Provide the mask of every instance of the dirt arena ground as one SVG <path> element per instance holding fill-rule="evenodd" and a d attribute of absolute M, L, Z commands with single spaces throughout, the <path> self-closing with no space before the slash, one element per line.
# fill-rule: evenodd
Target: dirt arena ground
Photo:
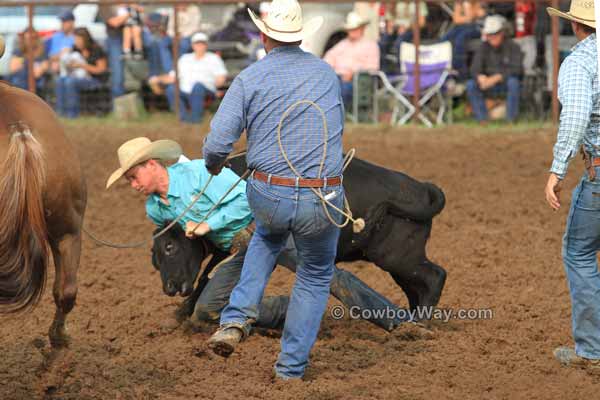
<path fill-rule="evenodd" d="M 271 383 L 271 370 L 279 349 L 278 337 L 253 335 L 227 361 L 212 355 L 203 347 L 211 329 L 195 334 L 173 326 L 173 312 L 181 299 L 163 296 L 159 276 L 151 267 L 149 247 L 133 250 L 103 249 L 85 237 L 80 273 L 77 305 L 68 322 L 73 341 L 68 354 L 61 359 L 60 374 L 50 382 L 45 376 L 49 346 L 46 334 L 55 308 L 48 288 L 40 306 L 28 314 L 0 319 L 0 399 L 179 399 L 202 398 L 229 399 L 511 399 L 569 399 L 596 398 L 599 376 L 589 371 L 559 367 L 551 353 L 557 345 L 571 344 L 569 295 L 560 256 L 561 241 L 570 195 L 582 165 L 574 162 L 563 195 L 563 208 L 555 214 L 546 206 L 543 193 L 555 132 L 551 126 L 501 127 L 481 129 L 474 126 L 457 126 L 428 130 L 412 127 L 402 129 L 349 127 L 344 146 L 357 148 L 357 156 L 441 185 L 447 196 L 447 207 L 435 221 L 427 253 L 448 271 L 447 285 L 439 307 L 451 309 L 493 309 L 493 319 L 437 321 L 433 324 L 434 338 L 423 338 L 402 330 L 389 334 L 364 321 L 336 320 L 326 314 L 305 382 Z M 103 190 L 106 179 L 116 166 L 116 148 L 125 140 L 142 134 L 154 139 L 169 137 L 180 141 L 189 157 L 198 157 L 207 126 L 191 129 L 160 117 L 144 123 L 82 121 L 67 124 L 67 133 L 78 148 L 88 182 L 89 200 L 85 225 L 102 236 L 121 243 L 148 237 L 153 227 L 144 217 L 143 199 L 122 182 L 110 191 Z M 407 305 L 404 295 L 387 274 L 370 264 L 357 263 L 342 265 L 399 305 Z M 295 276 L 279 269 L 269 285 L 269 293 L 287 293 Z"/>

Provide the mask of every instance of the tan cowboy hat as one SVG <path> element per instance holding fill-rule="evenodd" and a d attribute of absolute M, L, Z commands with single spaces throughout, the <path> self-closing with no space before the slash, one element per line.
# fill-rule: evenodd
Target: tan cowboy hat
<path fill-rule="evenodd" d="M 323 17 L 319 16 L 315 17 L 304 23 L 302 17 L 302 12 L 301 7 L 297 0 L 273 0 L 270 4 L 268 14 L 264 20 L 259 17 L 250 8 L 248 11 L 252 20 L 261 32 L 271 38 L 280 42 L 289 43 L 298 42 L 315 33 L 321 26 L 323 22 Z"/>
<path fill-rule="evenodd" d="M 346 20 L 344 27 L 345 30 L 352 30 L 369 24 L 369 21 L 363 18 L 357 13 L 354 10 L 347 15 Z"/>
<path fill-rule="evenodd" d="M 569 11 L 567 13 L 548 6 L 547 11 L 550 16 L 557 16 L 589 26 L 589 27 L 596 28 L 595 21 L 595 17 L 594 0 L 572 0 Z"/>
<path fill-rule="evenodd" d="M 120 165 L 118 169 L 112 173 L 107 182 L 106 187 L 107 189 L 131 168 L 138 164 L 151 159 L 159 159 L 164 160 L 177 159 L 182 153 L 181 147 L 177 142 L 170 140 L 158 140 L 153 142 L 149 139 L 145 137 L 139 137 L 130 140 L 121 145 L 117 151 Z"/>

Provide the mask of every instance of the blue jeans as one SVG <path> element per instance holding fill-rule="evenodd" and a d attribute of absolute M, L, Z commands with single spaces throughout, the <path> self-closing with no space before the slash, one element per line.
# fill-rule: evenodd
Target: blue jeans
<path fill-rule="evenodd" d="M 488 119 L 488 111 L 485 102 L 485 94 L 496 95 L 504 93 L 507 93 L 507 120 L 513 121 L 517 118 L 519 110 L 520 88 L 520 82 L 518 78 L 510 75 L 507 80 L 502 82 L 487 90 L 485 92 L 480 89 L 476 80 L 472 79 L 467 82 L 467 96 L 472 107 L 475 118 L 478 121 L 484 121 Z"/>
<path fill-rule="evenodd" d="M 26 63 L 24 68 L 14 73 L 9 75 L 8 80 L 10 84 L 14 86 L 25 90 L 29 90 L 28 73 Z M 36 91 L 38 92 L 44 89 L 46 82 L 44 75 L 35 81 Z"/>
<path fill-rule="evenodd" d="M 75 118 L 79 116 L 80 110 L 80 91 L 94 89 L 100 86 L 102 84 L 97 79 L 91 78 L 79 78 L 67 76 L 68 77 L 59 77 L 57 80 L 55 89 L 56 93 L 56 112 L 60 115 L 67 118 Z"/>
<path fill-rule="evenodd" d="M 459 72 L 459 78 L 465 78 L 468 76 L 468 72 L 466 46 L 469 40 L 480 38 L 481 34 L 479 25 L 473 22 L 472 24 L 456 25 L 442 37 L 441 41 L 449 41 L 452 43 L 453 51 L 452 60 L 453 68 Z"/>
<path fill-rule="evenodd" d="M 194 313 L 197 319 L 207 321 L 213 321 L 218 320 L 222 310 L 228 303 L 232 290 L 239 281 L 245 257 L 247 251 L 241 251 L 231 260 L 219 267 L 200 295 L 196 303 Z M 349 309 L 372 310 L 394 310 L 396 317 L 398 308 L 386 298 L 368 286 L 353 274 L 344 270 L 340 270 L 336 266 L 331 283 L 331 293 Z M 258 317 L 255 326 L 265 328 L 278 329 L 282 327 L 285 320 L 289 300 L 288 296 L 276 296 L 274 297 L 264 297 L 258 307 Z M 277 259 L 277 264 L 285 267 L 295 273 L 299 262 L 297 250 L 291 234 Z M 384 313 L 374 314 L 369 321 L 390 332 L 403 321 L 396 319 L 387 319 Z"/>
<path fill-rule="evenodd" d="M 173 60 L 171 51 L 172 39 L 167 35 L 156 35 L 151 33 L 147 30 L 143 30 L 144 45 L 147 51 L 149 67 L 149 77 L 165 74 L 170 72 L 173 68 Z"/>
<path fill-rule="evenodd" d="M 319 200 L 310 189 L 278 186 L 250 179 L 247 185 L 247 197 L 256 222 L 256 230 L 250 242 L 239 282 L 231 294 L 229 303 L 221 313 L 221 326 L 231 324 L 246 325 L 258 319 L 259 306 L 266 286 L 274 266 L 279 255 L 291 234 L 296 245 L 299 259 L 296 274 L 296 278 L 289 301 L 281 343 L 281 351 L 274 369 L 279 377 L 292 378 L 303 376 L 311 348 L 316 340 L 321 320 L 327 305 L 331 281 L 335 267 L 336 248 L 340 230 L 328 221 Z M 342 207 L 344 194 L 341 186 L 329 188 L 325 193 L 336 191 L 338 195 L 330 201 L 338 207 Z M 341 221 L 340 215 L 331 210 L 334 219 Z"/>
<path fill-rule="evenodd" d="M 108 56 L 108 60 L 111 77 L 111 90 L 113 99 L 122 95 L 125 93 L 124 84 L 124 63 L 122 57 L 122 50 L 123 46 L 122 41 L 122 36 L 113 37 L 109 36 L 107 39 L 106 44 Z"/>
<path fill-rule="evenodd" d="M 597 254 L 600 249 L 600 194 L 600 179 L 590 182 L 586 174 L 581 180 L 578 186 L 574 189 L 563 242 L 563 259 L 570 291 L 572 307 L 572 329 L 576 353 L 580 356 L 592 359 L 600 359 L 600 303 L 599 299 L 600 289 L 600 275 L 598 269 Z M 600 167 L 596 167 L 596 174 L 600 177 Z"/>
<path fill-rule="evenodd" d="M 352 112 L 353 90 L 353 82 L 351 81 L 347 81 L 349 82 L 343 81 L 339 76 L 340 81 L 342 98 L 344 103 L 345 110 L 348 112 L 348 111 Z"/>
<path fill-rule="evenodd" d="M 180 91 L 179 116 L 180 121 L 191 123 L 198 123 L 202 121 L 204 110 L 204 103 L 207 96 L 214 96 L 213 92 L 207 89 L 204 85 L 198 83 L 194 85 L 191 93 L 187 93 Z M 166 91 L 166 95 L 168 99 L 171 111 L 175 111 L 175 88 L 173 84 L 167 86 Z"/>

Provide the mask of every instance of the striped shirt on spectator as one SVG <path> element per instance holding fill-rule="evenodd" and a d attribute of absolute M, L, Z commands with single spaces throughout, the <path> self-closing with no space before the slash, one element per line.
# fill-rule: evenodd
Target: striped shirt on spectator
<path fill-rule="evenodd" d="M 306 103 L 292 106 L 303 99 L 316 103 L 325 115 L 328 136 L 327 155 L 322 176 L 330 177 L 342 175 L 342 138 L 344 115 L 339 80 L 330 66 L 315 56 L 302 50 L 297 46 L 281 46 L 273 49 L 261 60 L 248 67 L 236 77 L 211 122 L 211 131 L 205 141 L 203 151 L 207 167 L 220 164 L 232 150 L 233 143 L 239 140 L 242 131 L 246 130 L 248 141 L 248 166 L 259 171 L 285 177 L 295 177 L 282 156 L 278 147 L 277 132 L 280 120 L 288 110 L 281 129 L 282 145 L 296 169 L 305 178 L 316 178 L 323 153 L 324 130 L 322 116 L 318 109 Z"/>
<path fill-rule="evenodd" d="M 596 35 L 592 34 L 573 47 L 571 54 L 565 59 L 560 68 L 558 83 L 558 97 L 562 106 L 557 141 L 554 147 L 554 158 L 550 172 L 556 173 L 562 180 L 566 174 L 569 162 L 577 153 L 582 143 L 587 152 L 595 157 L 600 157 L 600 88 L 598 82 L 596 39 Z"/>

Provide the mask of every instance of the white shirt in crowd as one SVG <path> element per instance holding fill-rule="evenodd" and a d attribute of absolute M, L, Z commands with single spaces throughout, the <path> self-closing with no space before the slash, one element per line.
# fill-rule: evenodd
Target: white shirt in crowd
<path fill-rule="evenodd" d="M 223 61 L 217 54 L 208 51 L 201 59 L 197 59 L 194 53 L 185 54 L 180 57 L 178 64 L 179 74 L 180 90 L 185 93 L 191 93 L 193 88 L 196 83 L 202 83 L 209 91 L 216 92 L 216 81 L 217 77 L 227 75 L 227 71 Z M 175 75 L 172 70 L 171 74 Z"/>

